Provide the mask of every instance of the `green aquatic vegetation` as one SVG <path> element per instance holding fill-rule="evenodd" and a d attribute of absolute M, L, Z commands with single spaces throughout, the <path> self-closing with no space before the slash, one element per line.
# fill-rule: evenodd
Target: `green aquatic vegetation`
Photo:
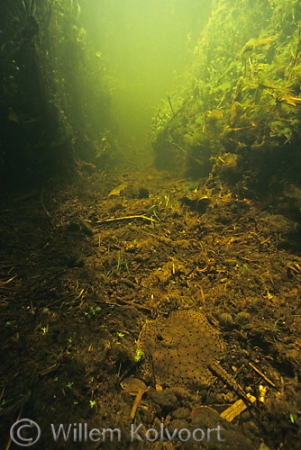
<path fill-rule="evenodd" d="M 246 276 L 249 272 L 249 268 L 248 264 L 244 263 L 240 265 L 239 269 L 240 273 L 242 276 Z"/>
<path fill-rule="evenodd" d="M 90 309 L 91 314 L 94 316 L 101 311 L 101 307 L 100 306 L 96 306 L 96 307 L 91 306 Z"/>
<path fill-rule="evenodd" d="M 143 357 L 144 357 L 144 353 L 142 349 L 138 347 L 135 352 L 135 354 L 134 358 L 136 362 L 140 362 Z"/>
<path fill-rule="evenodd" d="M 242 153 L 246 158 L 248 152 L 255 150 L 262 153 L 291 144 L 301 137 L 301 98 L 300 93 L 301 71 L 301 12 L 296 0 L 266 2 L 262 0 L 256 0 L 250 9 L 249 2 L 218 2 L 213 10 L 212 15 L 196 47 L 191 68 L 192 87 L 186 89 L 186 97 L 183 97 L 184 88 L 181 92 L 181 102 L 177 109 L 179 114 L 172 118 L 168 107 L 159 114 L 166 119 L 154 133 L 154 149 L 157 154 L 166 151 L 166 144 L 170 142 L 168 166 L 172 157 L 186 167 L 200 167 L 211 159 L 215 159 L 220 152 Z M 177 93 L 173 93 L 173 104 L 176 104 Z"/>

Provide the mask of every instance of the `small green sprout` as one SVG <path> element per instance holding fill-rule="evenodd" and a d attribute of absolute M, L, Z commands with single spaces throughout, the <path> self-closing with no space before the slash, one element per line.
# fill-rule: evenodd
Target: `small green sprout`
<path fill-rule="evenodd" d="M 121 332 L 117 332 L 118 337 L 121 338 L 125 336 L 125 334 Z"/>
<path fill-rule="evenodd" d="M 73 382 L 68 382 L 66 386 L 68 389 L 72 389 L 73 386 Z"/>
<path fill-rule="evenodd" d="M 168 195 L 166 195 L 164 196 L 165 202 L 165 207 L 167 208 L 169 205 L 170 199 Z"/>
<path fill-rule="evenodd" d="M 96 401 L 95 400 L 91 400 L 91 398 L 89 404 L 90 402 L 90 408 L 93 409 L 96 404 Z"/>
<path fill-rule="evenodd" d="M 143 358 L 144 354 L 143 350 L 141 348 L 137 348 L 135 352 L 135 354 L 134 358 L 136 362 L 138 362 Z"/>
<path fill-rule="evenodd" d="M 42 327 L 41 330 L 43 334 L 46 334 L 48 331 L 48 327 Z"/>
<path fill-rule="evenodd" d="M 4 409 L 6 404 L 6 400 L 4 399 L 3 399 L 0 404 L 0 411 L 4 411 L 2 410 Z"/>
<path fill-rule="evenodd" d="M 248 274 L 249 270 L 248 264 L 245 263 L 241 265 L 240 268 L 240 272 L 242 276 L 244 276 Z"/>
<path fill-rule="evenodd" d="M 45 307 L 44 309 L 43 307 L 42 314 L 49 314 L 50 311 L 49 308 Z"/>
<path fill-rule="evenodd" d="M 90 312 L 93 313 L 91 314 L 95 316 L 97 313 L 101 311 L 101 307 L 97 306 L 95 307 L 91 306 L 90 308 Z"/>

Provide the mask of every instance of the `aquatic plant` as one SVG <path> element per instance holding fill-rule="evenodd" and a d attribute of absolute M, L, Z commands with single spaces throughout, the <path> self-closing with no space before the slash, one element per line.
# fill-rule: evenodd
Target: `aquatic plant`
<path fill-rule="evenodd" d="M 242 157 L 236 166 L 244 165 L 246 160 L 252 161 L 254 151 L 261 152 L 264 158 L 274 149 L 285 149 L 287 145 L 292 145 L 300 139 L 301 99 L 300 93 L 301 71 L 301 10 L 296 0 L 289 0 L 285 2 L 275 1 L 236 2 L 224 1 L 215 1 L 211 17 L 194 51 L 193 62 L 190 71 L 192 83 L 186 86 L 186 94 L 181 90 L 181 102 L 179 103 L 176 92 L 170 96 L 174 111 L 172 115 L 168 106 L 160 112 L 160 117 L 164 117 L 159 126 L 154 128 L 154 140 L 153 145 L 158 166 L 175 170 L 176 166 L 185 173 L 193 170 L 202 174 L 205 166 L 210 173 L 212 165 L 206 163 L 213 161 L 227 153 L 237 154 Z"/>

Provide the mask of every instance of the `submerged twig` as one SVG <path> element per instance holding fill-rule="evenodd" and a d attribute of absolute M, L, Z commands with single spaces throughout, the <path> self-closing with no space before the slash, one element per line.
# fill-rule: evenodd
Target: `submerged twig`
<path fill-rule="evenodd" d="M 249 366 L 259 375 L 269 384 L 273 387 L 275 388 L 276 387 L 275 383 L 271 380 L 262 372 L 256 367 L 253 363 L 249 362 Z"/>
<path fill-rule="evenodd" d="M 8 284 L 13 281 L 16 277 L 16 275 L 12 277 L 5 281 L 0 283 L 0 287 L 4 287 L 3 286 Z"/>
<path fill-rule="evenodd" d="M 144 215 L 129 215 L 131 216 L 126 216 L 114 218 L 110 218 L 97 221 L 97 225 L 102 225 L 108 223 L 109 223 L 120 221 L 126 221 L 135 219 L 139 219 L 150 222 L 156 222 L 155 219 L 152 218 Z"/>
<path fill-rule="evenodd" d="M 171 99 L 169 95 L 167 95 L 168 102 L 173 115 L 174 117 L 175 113 L 171 102 Z"/>
<path fill-rule="evenodd" d="M 216 363 L 210 363 L 208 367 L 211 372 L 225 383 L 231 388 L 232 388 L 237 395 L 241 398 L 249 405 L 254 407 L 254 405 L 250 399 L 239 384 L 233 379 L 229 375 L 219 364 L 215 364 Z"/>
<path fill-rule="evenodd" d="M 41 204 L 43 209 L 45 213 L 48 218 L 51 218 L 51 215 L 47 209 L 44 202 L 44 186 L 41 190 L 40 199 Z"/>
<path fill-rule="evenodd" d="M 141 305 L 132 301 L 123 299 L 124 298 L 116 297 L 114 298 L 119 302 L 123 303 L 129 306 L 136 307 L 138 309 L 145 310 L 149 312 L 151 312 L 151 308 L 147 307 L 148 306 Z M 111 300 L 110 303 L 111 304 L 112 304 Z"/>

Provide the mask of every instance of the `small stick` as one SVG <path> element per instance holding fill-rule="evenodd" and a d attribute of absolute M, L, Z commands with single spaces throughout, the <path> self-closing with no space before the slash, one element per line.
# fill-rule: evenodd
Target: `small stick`
<path fill-rule="evenodd" d="M 71 293 L 52 302 L 40 308 L 41 309 L 50 308 L 48 307 L 53 306 L 58 303 L 62 302 L 67 299 L 73 296 L 73 294 Z M 82 289 L 78 295 L 73 300 L 73 302 L 81 298 L 84 292 L 84 289 Z"/>
<path fill-rule="evenodd" d="M 44 185 L 41 190 L 40 199 L 41 204 L 43 209 L 45 213 L 48 218 L 51 218 L 51 215 L 47 209 L 44 202 Z"/>
<path fill-rule="evenodd" d="M 155 222 L 155 219 L 152 218 L 144 215 L 129 215 L 131 216 L 126 216 L 114 218 L 110 218 L 98 221 L 97 220 L 97 225 L 101 225 L 103 224 L 110 223 L 114 222 L 127 220 L 140 219 L 146 221 L 153 222 L 151 223 Z"/>
<path fill-rule="evenodd" d="M 8 284 L 16 278 L 16 276 L 14 276 L 2 283 L 0 283 L 0 289 L 3 290 L 16 290 L 15 288 L 7 287 L 6 285 Z"/>
<path fill-rule="evenodd" d="M 19 413 L 15 423 L 19 421 L 22 414 L 23 410 L 25 404 L 29 398 L 31 394 L 30 390 L 26 395 L 25 398 L 22 399 L 22 405 Z M 5 448 L 5 450 L 9 450 L 11 446 L 12 442 L 12 436 L 10 436 L 10 438 Z"/>
<path fill-rule="evenodd" d="M 270 235 L 269 237 L 260 242 L 259 241 L 259 245 L 263 245 L 271 241 L 272 237 Z"/>
<path fill-rule="evenodd" d="M 4 282 L 3 281 L 0 285 L 1 286 L 8 284 L 16 278 L 16 275 L 12 277 Z"/>
<path fill-rule="evenodd" d="M 138 309 L 145 310 L 149 312 L 151 311 L 151 308 L 150 308 L 146 306 L 140 305 L 132 301 L 130 301 L 123 299 L 119 297 L 115 297 L 115 298 L 117 301 L 133 307 L 136 307 Z M 112 304 L 111 301 L 110 304 Z"/>
<path fill-rule="evenodd" d="M 209 370 L 216 376 L 229 386 L 229 387 L 233 389 L 236 394 L 251 406 L 254 406 L 250 399 L 244 391 L 242 387 L 233 379 L 229 375 L 226 370 L 222 368 L 219 364 L 213 362 L 208 365 Z"/>
<path fill-rule="evenodd" d="M 10 435 L 10 438 L 8 442 L 6 448 L 5 446 L 5 450 L 9 450 L 11 446 L 12 441 L 12 437 Z M 22 405 L 22 407 L 17 418 L 16 422 L 18 422 L 20 419 L 22 413 L 23 407 Z"/>
<path fill-rule="evenodd" d="M 0 404 L 1 402 L 5 391 L 5 387 L 3 387 L 3 388 L 0 395 Z"/>
<path fill-rule="evenodd" d="M 250 362 L 249 361 L 249 366 L 258 374 L 269 384 L 273 387 L 275 388 L 276 386 L 274 382 L 272 381 L 257 368 Z"/>
<path fill-rule="evenodd" d="M 167 95 L 168 102 L 173 115 L 174 117 L 175 113 L 171 102 L 170 96 L 168 95 Z"/>

